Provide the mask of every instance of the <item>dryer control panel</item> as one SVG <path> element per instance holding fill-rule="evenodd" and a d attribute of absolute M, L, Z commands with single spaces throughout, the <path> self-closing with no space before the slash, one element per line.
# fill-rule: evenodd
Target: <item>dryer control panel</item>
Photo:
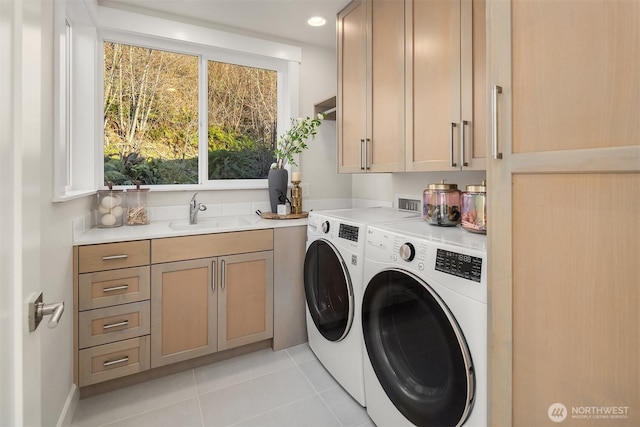
<path fill-rule="evenodd" d="M 435 270 L 477 282 L 481 282 L 482 263 L 482 259 L 478 257 L 468 255 L 442 249 L 438 248 L 437 250 L 435 264 Z"/>
<path fill-rule="evenodd" d="M 338 237 L 346 239 L 351 241 L 358 242 L 359 227 L 351 225 L 340 223 Z"/>

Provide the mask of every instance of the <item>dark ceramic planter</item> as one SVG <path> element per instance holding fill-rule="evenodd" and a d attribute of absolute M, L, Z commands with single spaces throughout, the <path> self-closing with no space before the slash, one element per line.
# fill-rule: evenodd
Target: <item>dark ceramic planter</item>
<path fill-rule="evenodd" d="M 285 204 L 287 195 L 288 173 L 287 169 L 270 169 L 268 175 L 268 186 L 271 209 L 272 213 L 277 213 L 277 208 L 278 204 Z"/>

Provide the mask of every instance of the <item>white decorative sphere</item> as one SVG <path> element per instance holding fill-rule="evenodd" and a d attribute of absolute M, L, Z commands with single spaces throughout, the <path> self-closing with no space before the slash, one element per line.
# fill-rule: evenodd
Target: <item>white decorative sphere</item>
<path fill-rule="evenodd" d="M 103 215 L 101 219 L 101 224 L 105 226 L 113 226 L 116 222 L 117 221 L 116 216 L 110 213 Z"/>
<path fill-rule="evenodd" d="M 123 208 L 120 206 L 116 206 L 109 212 L 117 218 L 121 217 L 123 214 Z"/>

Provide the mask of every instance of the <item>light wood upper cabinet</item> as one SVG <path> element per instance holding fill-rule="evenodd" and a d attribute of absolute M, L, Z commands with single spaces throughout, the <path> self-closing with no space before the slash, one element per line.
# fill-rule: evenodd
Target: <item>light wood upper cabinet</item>
<path fill-rule="evenodd" d="M 338 170 L 342 173 L 391 172 L 404 171 L 404 21 L 405 17 L 404 2 L 395 0 L 355 0 L 338 14 L 338 93 L 337 97 L 338 125 Z"/>
<path fill-rule="evenodd" d="M 487 86 L 486 81 L 486 1 L 479 0 L 406 0 L 407 90 L 406 171 L 440 171 L 485 168 Z"/>
<path fill-rule="evenodd" d="M 558 425 L 548 411 L 552 403 L 562 403 L 565 408 L 563 425 L 574 426 L 600 422 L 573 416 L 573 408 L 597 407 L 622 408 L 621 418 L 602 420 L 620 426 L 640 425 L 640 372 L 639 368 L 640 304 L 638 257 L 640 250 L 640 120 L 640 2 L 634 0 L 552 1 L 489 1 L 490 84 L 493 92 L 490 143 L 487 164 L 488 211 L 489 361 L 489 425 L 542 426 Z"/>

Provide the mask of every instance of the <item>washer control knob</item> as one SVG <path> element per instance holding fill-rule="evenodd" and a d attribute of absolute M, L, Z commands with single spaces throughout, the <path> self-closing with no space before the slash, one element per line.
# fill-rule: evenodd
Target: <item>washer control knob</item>
<path fill-rule="evenodd" d="M 324 221 L 321 226 L 323 233 L 327 234 L 330 230 L 330 225 L 329 221 Z"/>
<path fill-rule="evenodd" d="M 415 255 L 415 250 L 414 246 L 410 243 L 405 243 L 400 247 L 399 251 L 400 257 L 405 261 L 411 261 L 414 259 Z"/>

